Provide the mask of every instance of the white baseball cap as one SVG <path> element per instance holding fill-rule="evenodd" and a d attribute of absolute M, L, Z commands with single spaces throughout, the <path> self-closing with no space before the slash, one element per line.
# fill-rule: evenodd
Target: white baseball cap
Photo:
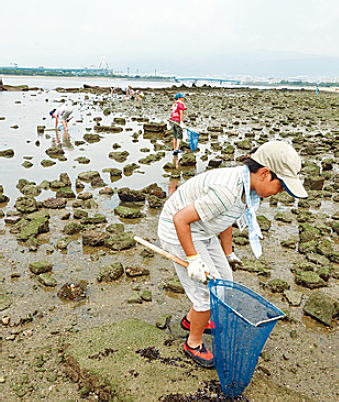
<path fill-rule="evenodd" d="M 260 146 L 254 153 L 250 155 L 251 159 L 268 168 L 274 173 L 275 173 L 281 182 L 285 190 L 292 196 L 296 198 L 306 198 L 308 195 L 299 177 L 299 175 L 301 168 L 301 161 L 300 157 L 294 148 L 289 144 L 283 141 L 270 141 Z"/>

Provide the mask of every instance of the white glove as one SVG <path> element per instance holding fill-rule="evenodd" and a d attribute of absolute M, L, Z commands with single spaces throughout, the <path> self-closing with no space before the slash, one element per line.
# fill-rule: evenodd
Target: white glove
<path fill-rule="evenodd" d="M 220 278 L 220 274 L 213 268 L 207 266 L 201 258 L 199 254 L 197 254 L 197 255 L 189 257 L 187 257 L 189 264 L 187 268 L 188 272 L 188 275 L 191 279 L 199 281 L 203 283 L 207 283 L 207 279 L 206 274 L 209 274 L 215 278 Z"/>
<path fill-rule="evenodd" d="M 226 257 L 229 263 L 232 268 L 236 268 L 238 266 L 243 266 L 243 263 L 240 258 L 239 259 L 233 251 L 230 255 L 226 255 Z"/>
<path fill-rule="evenodd" d="M 185 129 L 186 126 L 185 126 L 184 122 L 181 121 L 179 124 L 179 126 L 183 129 Z"/>

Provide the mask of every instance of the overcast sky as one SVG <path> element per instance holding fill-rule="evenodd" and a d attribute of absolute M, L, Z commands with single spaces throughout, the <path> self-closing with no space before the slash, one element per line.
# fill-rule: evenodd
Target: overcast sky
<path fill-rule="evenodd" d="M 224 76 L 243 74 L 258 76 L 339 76 L 339 0 L 120 0 L 59 0 L 55 1 L 37 0 L 2 0 L 0 8 L 0 66 L 16 63 L 20 66 L 71 67 L 98 67 L 103 56 L 115 71 L 149 73 L 156 72 L 177 75 L 204 76 Z"/>

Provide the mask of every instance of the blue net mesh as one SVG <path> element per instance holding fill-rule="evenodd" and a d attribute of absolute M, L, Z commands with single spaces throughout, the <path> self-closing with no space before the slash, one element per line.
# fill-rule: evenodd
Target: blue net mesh
<path fill-rule="evenodd" d="M 228 397 L 235 397 L 241 394 L 250 382 L 261 351 L 270 333 L 277 322 L 275 318 L 285 315 L 282 311 L 261 296 L 240 284 L 223 280 L 209 280 L 211 305 L 212 339 L 215 365 L 224 394 Z M 260 321 L 275 319 L 275 320 L 260 324 Z"/>
<path fill-rule="evenodd" d="M 198 146 L 199 135 L 200 134 L 189 129 L 185 129 L 187 130 L 188 138 L 188 140 L 191 151 L 196 151 Z"/>

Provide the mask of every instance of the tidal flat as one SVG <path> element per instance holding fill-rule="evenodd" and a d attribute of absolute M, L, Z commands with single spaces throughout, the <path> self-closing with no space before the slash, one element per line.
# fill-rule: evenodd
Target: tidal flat
<path fill-rule="evenodd" d="M 339 398 L 336 383 L 338 339 L 336 324 L 338 313 L 338 175 L 339 93 L 296 90 L 224 89 L 207 87 L 142 89 L 146 97 L 141 101 L 126 99 L 118 92 L 112 96 L 109 88 L 87 87 L 86 88 L 0 91 L 0 231 L 0 301 L 2 364 L 0 375 L 0 389 L 5 401 L 75 401 L 79 400 L 150 401 L 224 401 L 216 371 L 202 370 L 187 360 L 182 351 L 182 344 L 185 334 L 178 324 L 190 305 L 177 280 L 171 262 L 135 243 L 132 236 L 137 235 L 157 244 L 157 222 L 163 202 L 185 180 L 207 169 L 238 165 L 243 155 L 271 138 L 291 142 L 303 159 L 302 175 L 310 198 L 297 201 L 283 193 L 263 201 L 258 212 L 260 225 L 264 234 L 262 258 L 255 262 L 245 233 L 234 229 L 234 249 L 244 262 L 244 266 L 235 270 L 234 279 L 264 296 L 286 313 L 286 318 L 278 322 L 264 347 L 251 383 L 238 401 L 321 401 Z M 187 94 L 186 125 L 200 133 L 198 152 L 191 152 L 187 142 L 183 141 L 183 153 L 176 157 L 172 155 L 171 134 L 166 125 L 174 95 L 179 89 Z M 73 106 L 74 117 L 69 124 L 69 132 L 51 130 L 55 125 L 48 112 L 64 102 Z M 174 370 L 161 356 L 174 360 Z"/>

